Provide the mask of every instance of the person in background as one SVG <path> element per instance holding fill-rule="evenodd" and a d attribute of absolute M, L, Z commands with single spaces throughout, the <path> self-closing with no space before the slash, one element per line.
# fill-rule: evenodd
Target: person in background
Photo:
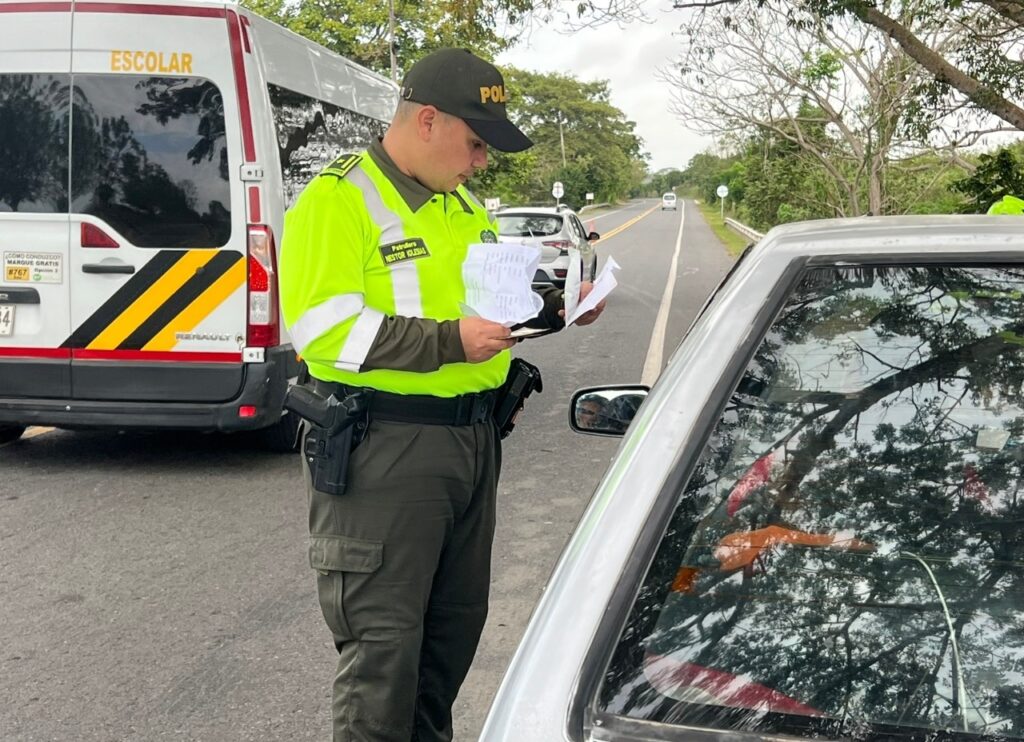
<path fill-rule="evenodd" d="M 607 403 L 605 398 L 596 394 L 589 394 L 580 398 L 577 402 L 576 412 L 577 420 L 582 428 L 599 429 L 606 425 L 604 414 Z"/>
<path fill-rule="evenodd" d="M 283 315 L 295 349 L 307 365 L 315 395 L 344 401 L 354 421 L 341 436 L 312 427 L 306 434 L 303 462 L 309 500 L 309 562 L 316 571 L 320 606 L 339 656 L 331 701 L 335 742 L 446 742 L 452 739 L 452 706 L 473 659 L 486 617 L 501 442 L 492 416 L 499 390 L 510 371 L 510 329 L 484 318 L 461 316 L 465 295 L 461 267 L 472 244 L 497 242 L 496 225 L 464 184 L 487 164 L 488 146 L 511 153 L 533 144 L 506 116 L 507 88 L 498 69 L 464 49 L 441 49 L 414 63 L 403 81 L 399 105 L 387 133 L 362 153 L 341 156 L 310 183 L 287 214 L 281 252 L 280 278 Z M 563 294 L 552 287 L 541 294 L 545 305 L 532 325 L 554 329 L 564 326 Z M 602 313 L 603 302 L 576 323 L 589 325 Z M 345 473 L 341 486 L 324 472 Z"/>

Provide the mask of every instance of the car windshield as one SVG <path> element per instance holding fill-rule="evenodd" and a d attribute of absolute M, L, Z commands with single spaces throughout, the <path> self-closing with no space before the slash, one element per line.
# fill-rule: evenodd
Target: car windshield
<path fill-rule="evenodd" d="M 551 236 L 561 232 L 563 221 L 561 216 L 537 214 L 498 214 L 497 219 L 499 230 L 499 234 L 503 236 L 522 237 Z"/>
<path fill-rule="evenodd" d="M 764 338 L 723 411 L 684 490 L 629 615 L 600 689 L 598 706 L 603 712 L 648 721 L 740 731 L 863 740 L 1024 739 L 1024 382 L 1024 269 L 1016 267 L 889 267 L 810 268 Z"/>

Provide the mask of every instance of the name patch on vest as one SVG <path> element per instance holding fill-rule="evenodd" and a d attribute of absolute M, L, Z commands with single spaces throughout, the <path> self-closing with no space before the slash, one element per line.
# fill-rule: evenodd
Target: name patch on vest
<path fill-rule="evenodd" d="M 428 257 L 430 254 L 423 239 L 419 238 L 412 238 L 402 241 L 381 245 L 379 249 L 385 265 L 392 265 L 400 262 Z"/>

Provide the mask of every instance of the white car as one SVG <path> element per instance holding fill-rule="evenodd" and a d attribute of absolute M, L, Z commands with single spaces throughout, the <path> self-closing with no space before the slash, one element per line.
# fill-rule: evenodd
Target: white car
<path fill-rule="evenodd" d="M 575 248 L 581 252 L 584 267 L 583 280 L 593 280 L 596 275 L 598 258 L 593 243 L 601 238 L 597 232 L 587 232 L 577 214 L 567 207 L 558 207 L 515 207 L 503 209 L 495 215 L 499 230 L 499 241 L 532 244 L 539 246 L 542 251 L 541 261 L 534 278 L 534 284 L 553 284 L 559 287 L 564 287 L 569 266 L 569 248 Z"/>
<path fill-rule="evenodd" d="M 663 211 L 668 209 L 677 210 L 677 198 L 675 194 L 671 192 L 669 192 L 662 195 L 661 209 Z"/>
<path fill-rule="evenodd" d="M 580 432 L 615 436 L 630 428 L 547 586 L 492 705 L 480 739 L 490 742 L 598 742 L 768 740 L 1000 740 L 1024 738 L 1024 314 L 1024 224 L 1020 217 L 961 216 L 868 218 L 800 223 L 774 229 L 748 252 L 709 300 L 648 396 L 644 387 L 609 386 L 579 390 L 570 405 L 571 425 Z"/>

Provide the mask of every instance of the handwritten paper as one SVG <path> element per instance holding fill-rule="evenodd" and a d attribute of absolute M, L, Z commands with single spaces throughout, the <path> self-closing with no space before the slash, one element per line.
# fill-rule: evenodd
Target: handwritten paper
<path fill-rule="evenodd" d="M 540 247 L 516 243 L 477 243 L 469 245 L 467 257 L 462 266 L 463 279 L 466 291 L 465 304 L 477 315 L 509 327 L 526 321 L 538 315 L 543 306 L 543 299 L 532 291 L 531 284 L 541 258 Z"/>

